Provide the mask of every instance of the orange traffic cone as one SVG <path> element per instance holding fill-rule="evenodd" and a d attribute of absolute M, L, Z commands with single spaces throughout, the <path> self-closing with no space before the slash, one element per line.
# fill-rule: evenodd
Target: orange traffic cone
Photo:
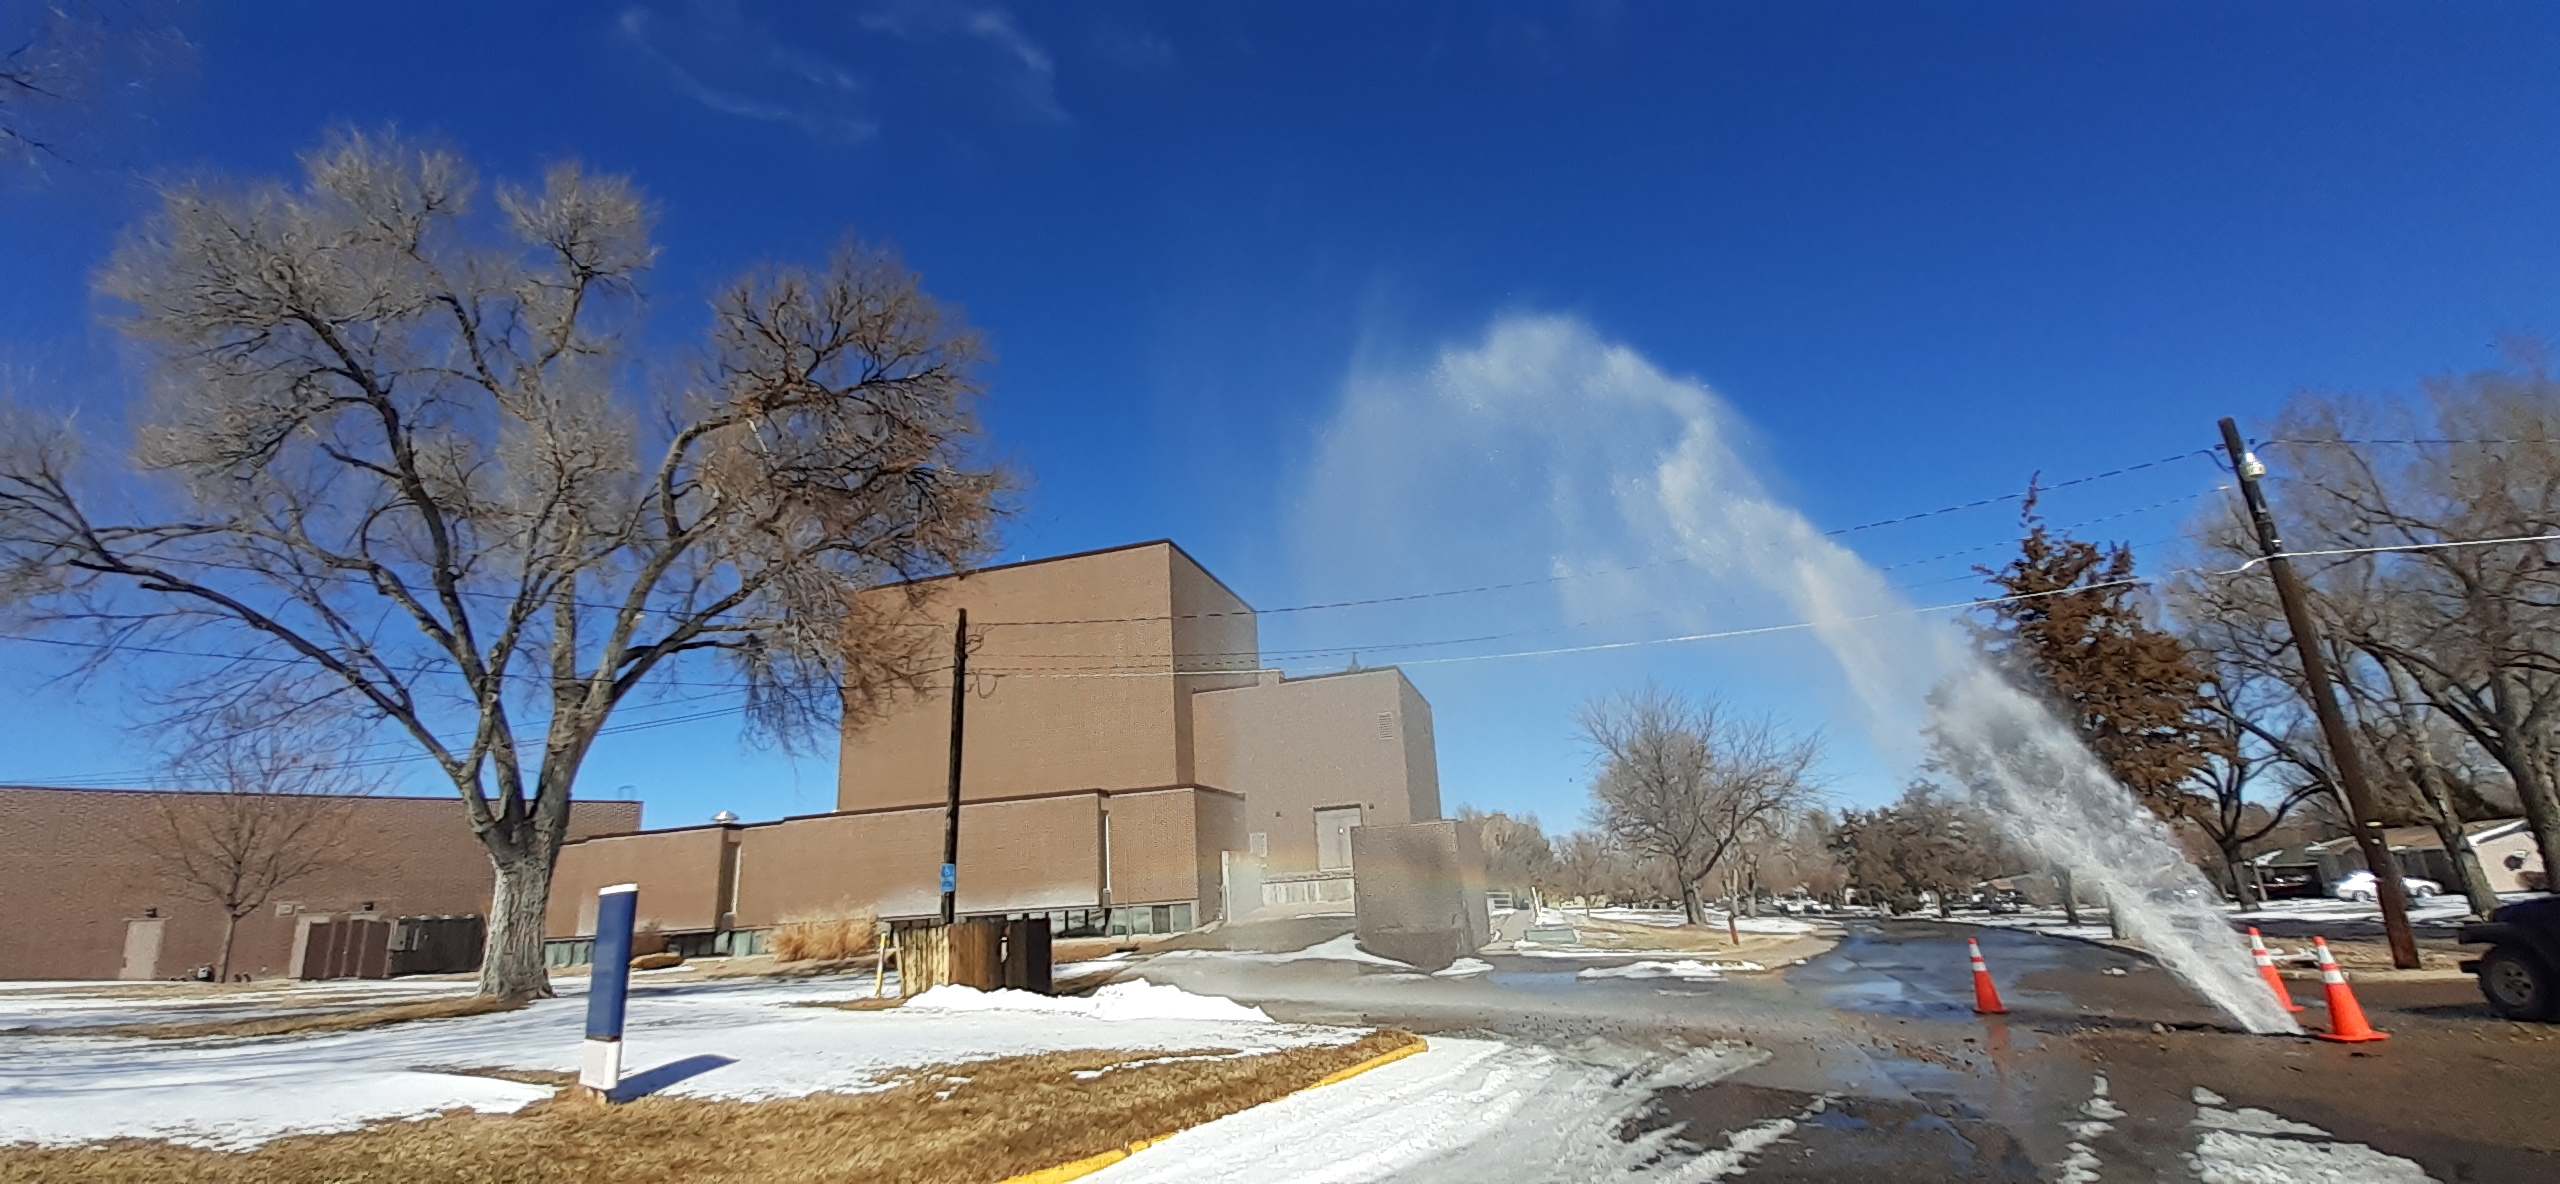
<path fill-rule="evenodd" d="M 2005 1014 L 2006 1010 L 1989 973 L 1977 940 L 1968 938 L 1968 946 L 1976 999 L 1974 1009 L 1979 1014 Z"/>
<path fill-rule="evenodd" d="M 2388 1039 L 2388 1034 L 2374 1029 L 2370 1026 L 2343 973 L 2323 939 L 2315 937 L 2315 946 L 2322 974 L 2330 1020 L 2330 1031 L 2314 1033 L 2320 1039 L 2338 1042 L 2368 1042 Z"/>
<path fill-rule="evenodd" d="M 2277 998 L 2287 1011 L 2296 1013 L 2308 1010 L 2292 998 L 2261 937 L 2259 930 L 2253 927 L 2248 930 L 2253 957 L 2261 975 L 2274 992 Z"/>

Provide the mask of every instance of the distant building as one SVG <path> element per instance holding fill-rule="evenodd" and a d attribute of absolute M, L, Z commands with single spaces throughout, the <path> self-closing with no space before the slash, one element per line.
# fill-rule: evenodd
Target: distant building
<path fill-rule="evenodd" d="M 214 801 L 213 796 L 154 791 L 0 787 L 0 971 L 0 979 L 95 980 L 184 978 L 215 963 L 223 925 L 222 910 L 182 893 L 149 847 L 164 802 Z M 327 869 L 293 884 L 240 922 L 231 963 L 234 974 L 291 975 L 312 926 L 350 917 L 478 919 L 490 909 L 495 875 L 486 850 L 470 831 L 459 796 L 328 798 L 348 813 Z M 642 805 L 635 801 L 583 800 L 574 803 L 569 832 L 573 839 L 638 829 Z"/>
<path fill-rule="evenodd" d="M 1440 802 L 1429 705 L 1392 667 L 1294 679 L 1262 668 L 1254 610 L 1171 541 L 1159 541 L 984 569 L 870 593 L 946 654 L 957 612 L 966 609 L 975 643 L 969 658 L 956 907 L 962 915 L 1049 915 L 1061 933 L 1172 933 L 1271 901 L 1350 900 L 1350 829 L 1438 819 Z M 836 812 L 755 824 L 726 823 L 589 840 L 565 848 L 547 930 L 569 960 L 593 930 L 593 892 L 608 883 L 639 882 L 641 918 L 683 951 L 751 950 L 758 934 L 782 924 L 872 912 L 889 919 L 936 916 L 950 753 L 951 682 L 946 675 L 843 737 Z"/>
<path fill-rule="evenodd" d="M 2529 886 L 2543 871 L 2539 850 L 2524 819 L 2479 820 L 2464 824 L 2464 840 L 2477 852 L 2493 892 L 2508 893 L 2537 890 Z M 2395 827 L 2384 830 L 2384 841 L 2403 874 L 2435 880 L 2448 892 L 2459 892 L 2461 882 L 2435 831 L 2429 827 Z M 2348 873 L 2366 868 L 2361 850 L 2352 835 L 2307 845 L 2302 852 L 2319 866 L 2323 890 Z"/>

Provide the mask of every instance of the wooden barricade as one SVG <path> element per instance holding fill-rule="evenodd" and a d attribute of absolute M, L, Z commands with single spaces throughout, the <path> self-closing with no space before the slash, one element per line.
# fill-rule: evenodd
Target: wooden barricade
<path fill-rule="evenodd" d="M 899 928 L 895 937 L 902 999 L 947 983 L 989 991 L 1008 988 L 1046 994 L 1052 991 L 1050 926 L 1046 917 L 1019 920 L 965 919 L 948 926 L 923 924 Z"/>

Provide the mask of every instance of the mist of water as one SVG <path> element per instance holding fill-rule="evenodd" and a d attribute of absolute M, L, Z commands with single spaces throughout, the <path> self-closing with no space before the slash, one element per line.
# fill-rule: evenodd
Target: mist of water
<path fill-rule="evenodd" d="M 2064 867 L 2108 899 L 2119 927 L 2204 998 L 2251 1032 L 2299 1031 L 2256 975 L 2250 955 L 2220 910 L 2220 896 L 2183 854 L 2166 826 L 2113 779 L 2065 725 L 1988 668 L 1954 621 L 1917 614 L 1880 573 L 1775 496 L 1746 459 L 1738 422 L 1721 400 L 1701 384 L 1665 375 L 1634 352 L 1601 340 L 1580 323 L 1560 318 L 1508 318 L 1474 348 L 1448 351 L 1418 382 L 1359 386 L 1339 423 L 1362 429 L 1329 438 L 1323 459 L 1348 486 L 1363 447 L 1387 449 L 1401 481 L 1466 483 L 1490 441 L 1510 469 L 1509 485 L 1551 488 L 1576 540 L 1592 535 L 1591 486 L 1609 488 L 1624 547 L 1675 551 L 1703 580 L 1781 603 L 1811 625 L 1857 699 L 1879 750 L 1912 759 L 1924 725 L 1933 729 L 1945 771 L 1982 795 L 2016 843 Z M 1436 467 L 1426 440 L 1461 439 L 1479 454 Z"/>

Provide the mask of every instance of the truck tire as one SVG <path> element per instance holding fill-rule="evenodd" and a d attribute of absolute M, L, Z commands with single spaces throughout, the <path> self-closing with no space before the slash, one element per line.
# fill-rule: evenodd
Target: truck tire
<path fill-rule="evenodd" d="M 2483 995 L 2492 1009 L 2505 1018 L 2517 1020 L 2540 1020 L 2560 1018 L 2560 982 L 2555 982 L 2553 970 L 2530 951 L 2503 944 L 2492 949 L 2479 963 L 2478 978 Z"/>

